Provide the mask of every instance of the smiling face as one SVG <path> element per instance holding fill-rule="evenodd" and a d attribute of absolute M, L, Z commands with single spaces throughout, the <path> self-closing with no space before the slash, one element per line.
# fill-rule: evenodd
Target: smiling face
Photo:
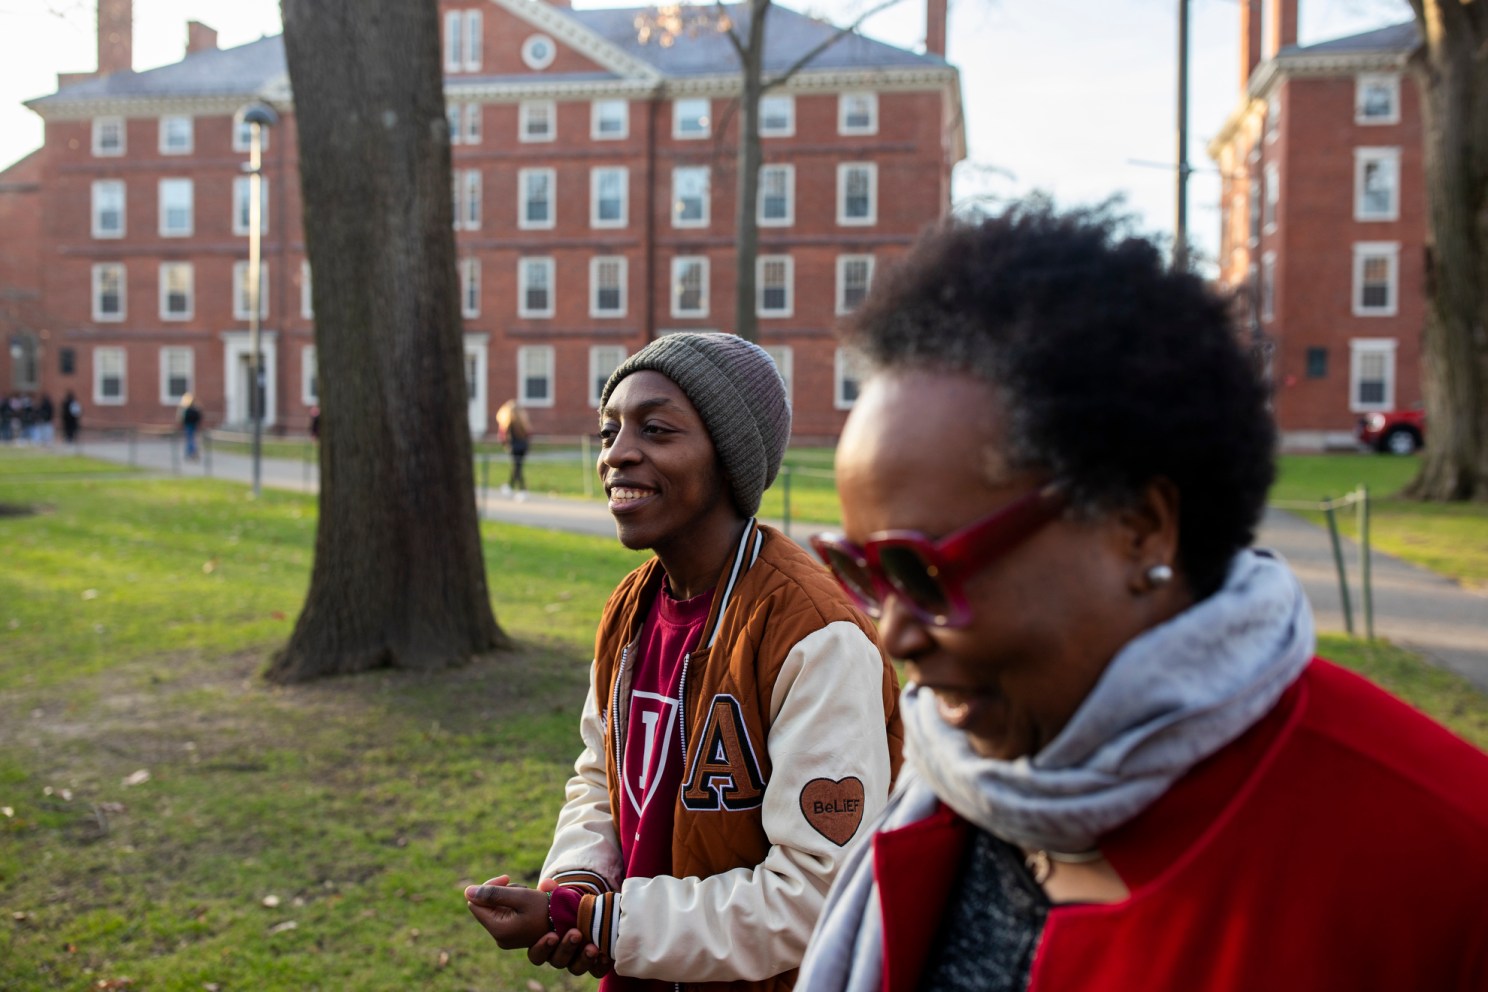
<path fill-rule="evenodd" d="M 654 549 L 674 579 L 683 577 L 698 556 L 710 557 L 714 547 L 730 543 L 742 518 L 734 508 L 718 454 L 702 419 L 683 391 L 670 378 L 646 369 L 627 376 L 615 388 L 601 414 L 601 449 L 597 467 L 621 541 L 629 549 Z"/>
<path fill-rule="evenodd" d="M 967 579 L 964 589 L 972 611 L 968 625 L 953 629 L 924 625 L 893 595 L 885 604 L 879 627 L 887 651 L 906 662 L 908 678 L 934 693 L 942 720 L 967 734 L 974 749 L 985 756 L 1008 759 L 1036 753 L 1064 727 L 1122 645 L 1159 619 L 1168 605 L 1149 594 L 1142 576 L 1157 552 L 1137 515 L 1118 513 L 1086 521 L 1067 513 Z M 878 374 L 865 386 L 847 422 L 838 447 L 836 471 L 846 537 L 860 543 L 882 530 L 913 529 L 935 540 L 1051 481 L 1046 474 L 1010 466 L 1005 456 L 1005 411 L 994 389 L 969 377 L 921 371 Z"/>

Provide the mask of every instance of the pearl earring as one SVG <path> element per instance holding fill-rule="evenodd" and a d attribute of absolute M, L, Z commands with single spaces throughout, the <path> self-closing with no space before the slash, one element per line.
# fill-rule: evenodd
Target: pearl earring
<path fill-rule="evenodd" d="M 1148 568 L 1146 572 L 1146 578 L 1152 587 L 1156 588 L 1166 585 L 1173 579 L 1174 573 L 1171 567 L 1165 563 L 1157 563 Z"/>

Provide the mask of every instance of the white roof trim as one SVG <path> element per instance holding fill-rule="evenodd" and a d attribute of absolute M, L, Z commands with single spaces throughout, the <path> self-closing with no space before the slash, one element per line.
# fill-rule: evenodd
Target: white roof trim
<path fill-rule="evenodd" d="M 656 69 L 612 44 L 557 7 L 539 0 L 489 0 L 535 28 L 550 34 L 556 39 L 618 75 L 653 82 L 659 81 L 662 77 Z"/>

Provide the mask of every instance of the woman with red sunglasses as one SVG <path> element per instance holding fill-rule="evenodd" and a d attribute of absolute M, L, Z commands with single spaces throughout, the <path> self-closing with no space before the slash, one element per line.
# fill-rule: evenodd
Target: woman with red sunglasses
<path fill-rule="evenodd" d="M 815 932 L 797 988 L 815 992 L 902 990 L 1488 989 L 1488 757 L 1362 679 L 1316 658 L 1310 606 L 1285 562 L 1250 546 L 1272 476 L 1275 435 L 1265 388 L 1223 301 L 1193 275 L 1166 269 L 1153 245 L 1127 236 L 1104 209 L 1063 215 L 1031 202 L 979 225 L 947 224 L 886 277 L 843 333 L 870 371 L 840 440 L 836 465 L 844 528 L 812 542 L 844 587 L 878 621 L 885 647 L 905 663 L 906 769 L 873 838 L 843 867 Z"/>

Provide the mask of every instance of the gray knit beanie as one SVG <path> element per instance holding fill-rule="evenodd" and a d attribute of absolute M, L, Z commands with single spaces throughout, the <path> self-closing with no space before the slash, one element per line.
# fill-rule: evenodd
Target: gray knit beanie
<path fill-rule="evenodd" d="M 760 347 L 730 333 L 685 333 L 665 334 L 622 363 L 608 379 L 600 399 L 603 407 L 621 380 L 636 371 L 653 370 L 675 382 L 698 411 L 725 468 L 736 508 L 747 518 L 756 515 L 763 493 L 776 478 L 791 431 L 791 414 L 784 383 L 771 356 Z"/>

